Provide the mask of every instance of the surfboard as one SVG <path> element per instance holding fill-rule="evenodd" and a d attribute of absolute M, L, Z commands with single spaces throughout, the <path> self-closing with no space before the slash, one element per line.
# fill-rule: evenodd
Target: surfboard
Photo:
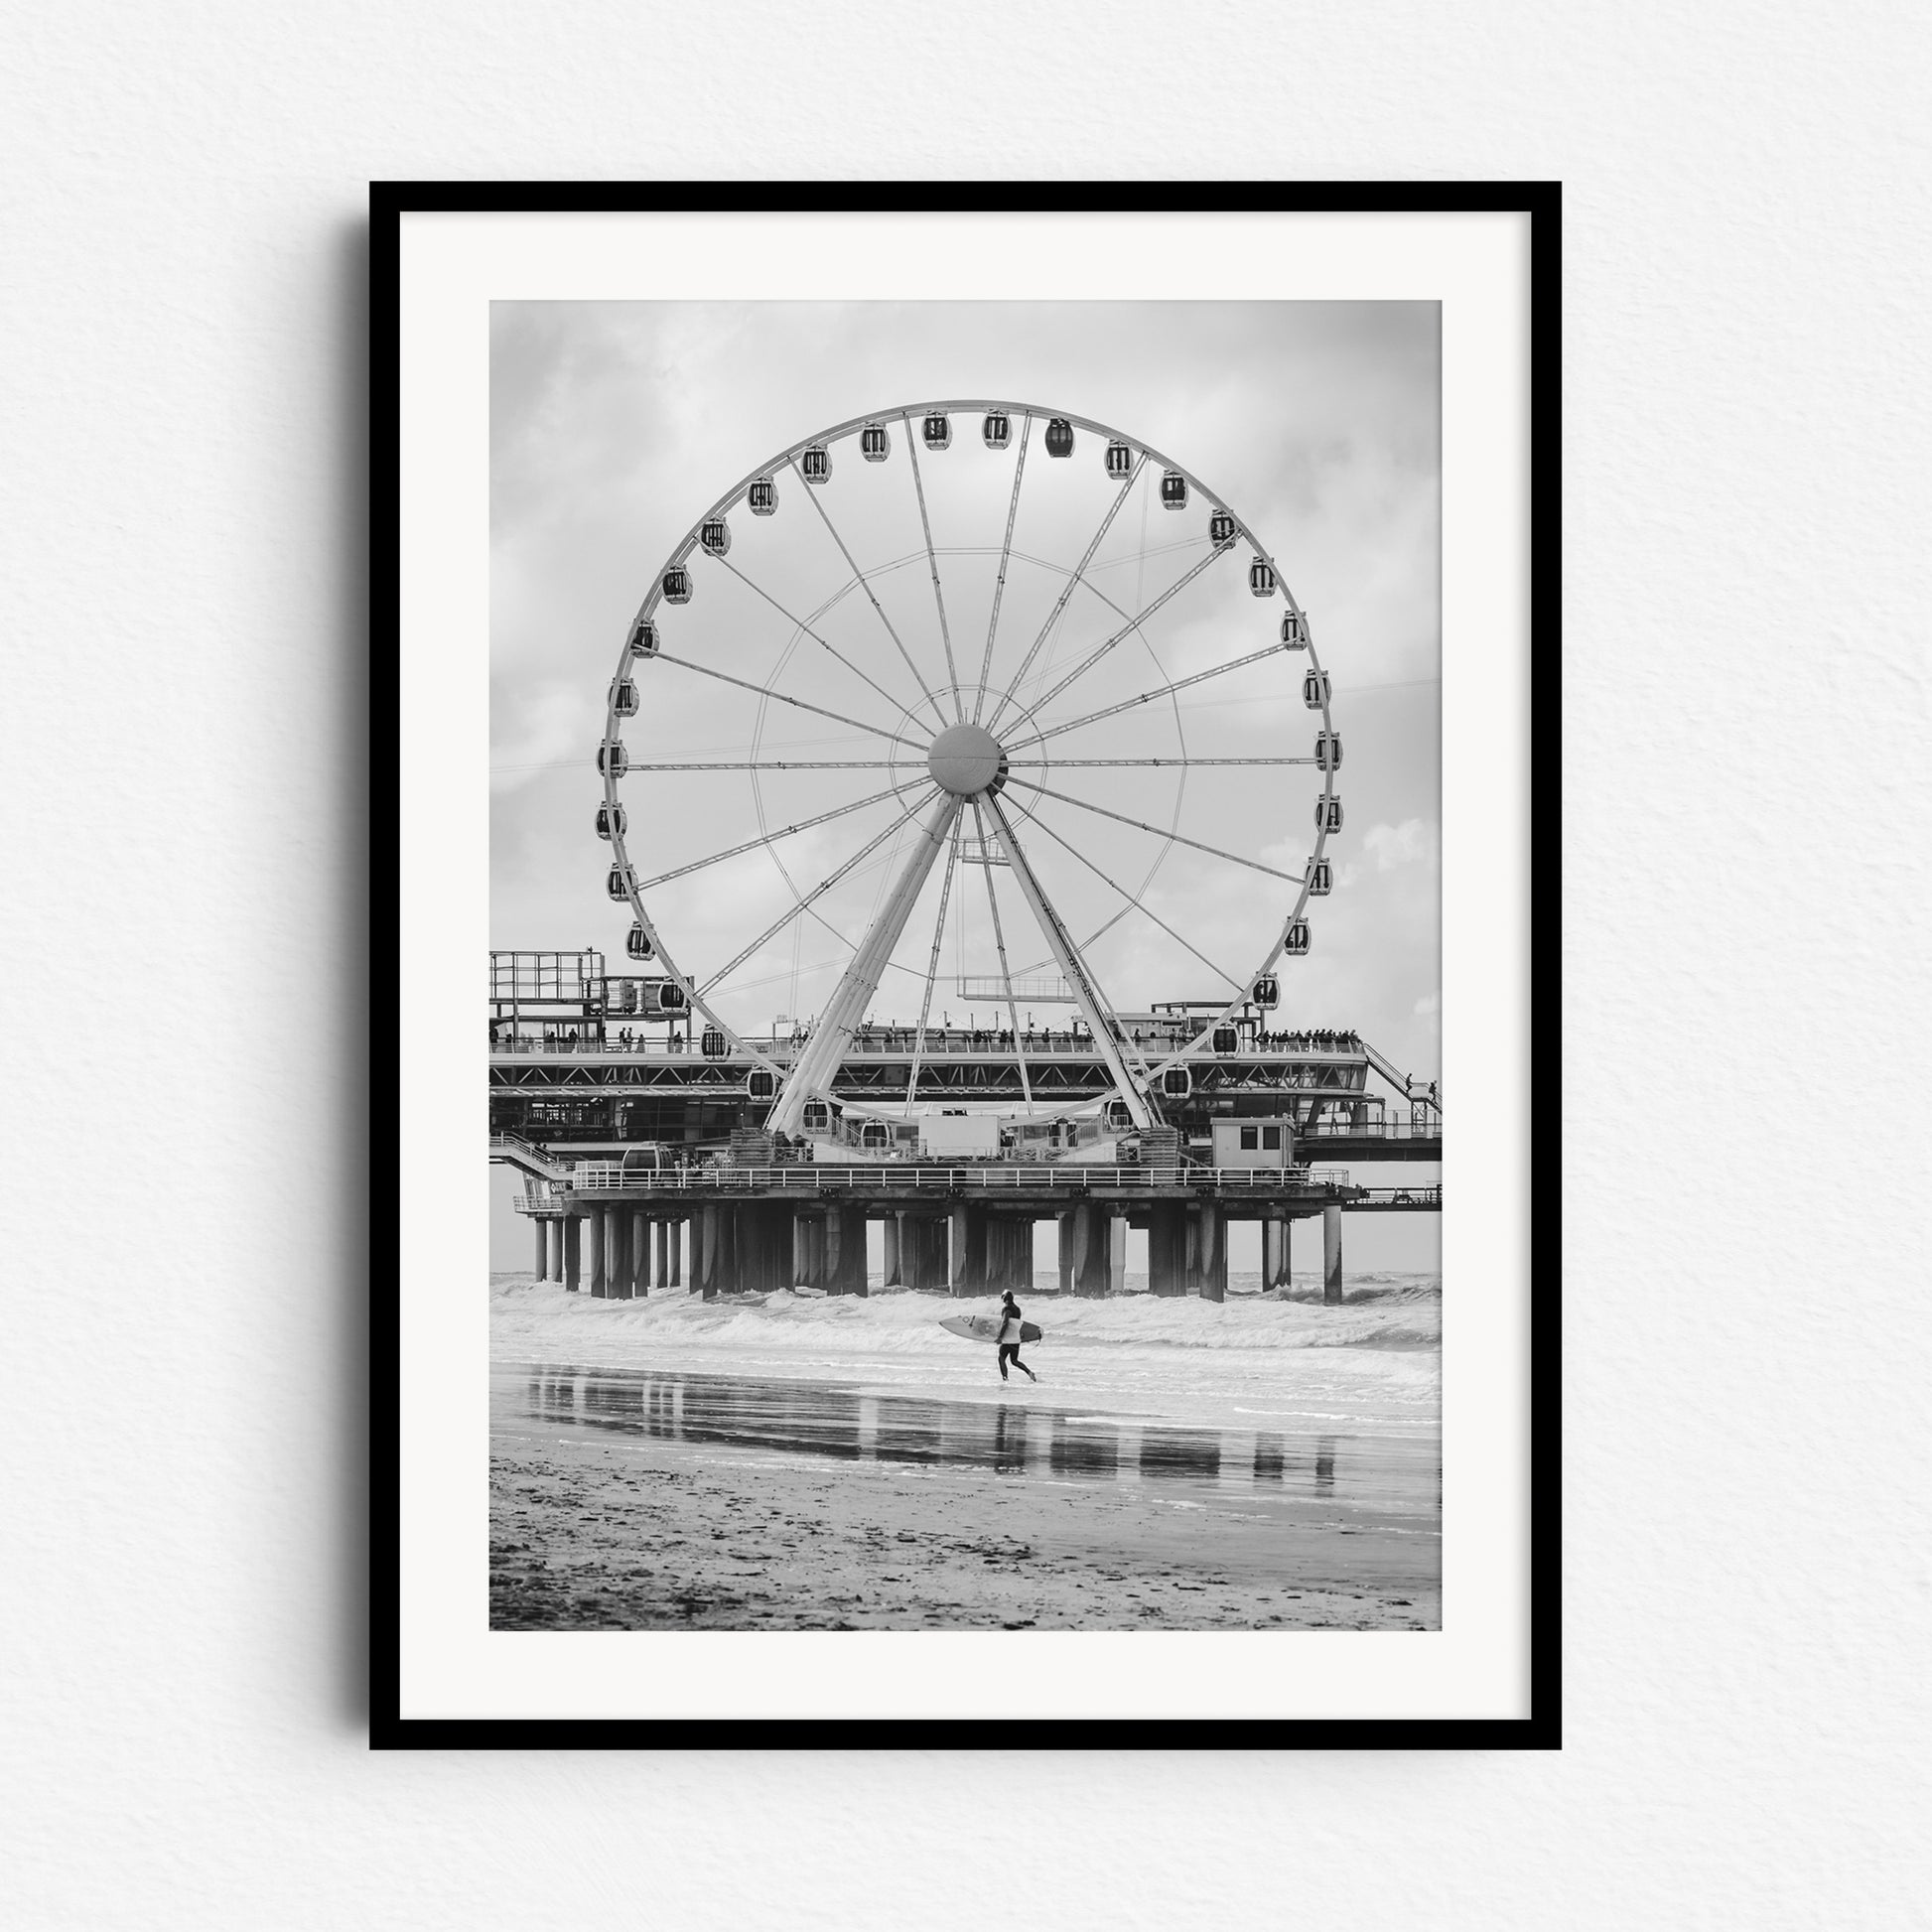
<path fill-rule="evenodd" d="M 964 1338 L 987 1343 L 997 1343 L 1003 1322 L 999 1316 L 980 1315 L 976 1316 L 959 1316 L 943 1319 L 938 1325 Z M 1021 1327 L 1022 1344 L 1037 1341 L 1042 1338 L 1042 1331 L 1036 1323 L 1023 1320 Z"/>

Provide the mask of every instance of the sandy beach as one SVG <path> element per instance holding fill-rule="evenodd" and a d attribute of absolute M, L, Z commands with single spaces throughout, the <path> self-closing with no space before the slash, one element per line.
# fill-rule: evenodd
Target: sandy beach
<path fill-rule="evenodd" d="M 1432 1628 L 1440 1626 L 1439 1297 L 1418 1277 L 1366 1284 L 1343 1309 L 1237 1294 L 1222 1306 L 1133 1296 L 1105 1302 L 1030 1301 L 1048 1336 L 1030 1353 L 1043 1381 L 1001 1386 L 985 1351 L 938 1329 L 939 1318 L 977 1306 L 912 1294 L 705 1303 L 683 1295 L 608 1304 L 511 1276 L 492 1281 L 491 1626 L 501 1628 Z"/>

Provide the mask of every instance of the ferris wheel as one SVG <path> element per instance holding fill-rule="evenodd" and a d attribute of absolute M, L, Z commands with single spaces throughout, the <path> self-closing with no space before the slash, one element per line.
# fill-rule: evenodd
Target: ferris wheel
<path fill-rule="evenodd" d="M 1256 532 L 1186 468 L 1139 439 L 1077 414 L 1012 401 L 946 400 L 859 416 L 790 445 L 723 491 L 665 557 L 626 631 L 606 704 L 597 830 L 613 847 L 606 890 L 631 916 L 626 952 L 656 975 L 663 1009 L 751 1064 L 773 1131 L 797 1131 L 808 1103 L 825 1101 L 854 1043 L 884 1038 L 909 1066 L 904 1109 L 962 1007 L 1014 1057 L 1029 1114 L 1093 1112 L 1094 1096 L 1036 1091 L 1028 1070 L 1038 1006 L 1068 1008 L 1106 1067 L 1113 1118 L 1146 1129 L 1191 1090 L 1190 1068 L 1235 1016 L 1282 1006 L 1285 964 L 1311 952 L 1310 902 L 1333 888 L 1327 845 L 1343 826 L 1330 684 L 1303 610 Z M 1186 1017 L 1182 1033 L 1138 1025 L 1135 1011 L 1181 979 L 1208 994 L 1168 1008 Z"/>

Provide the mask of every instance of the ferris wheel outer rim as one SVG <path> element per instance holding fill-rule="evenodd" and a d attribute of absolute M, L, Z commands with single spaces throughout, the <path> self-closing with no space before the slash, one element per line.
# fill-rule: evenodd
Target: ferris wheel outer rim
<path fill-rule="evenodd" d="M 1333 733 L 1331 682 L 1317 652 L 1308 615 L 1290 591 L 1284 571 L 1233 507 L 1185 467 L 1152 445 L 1114 427 L 1074 412 L 1008 400 L 959 398 L 876 409 L 795 442 L 739 480 L 696 519 L 655 572 L 643 600 L 627 625 L 608 704 L 603 744 L 622 743 L 615 693 L 629 663 L 630 641 L 638 624 L 651 617 L 662 599 L 664 579 L 692 556 L 705 522 L 726 517 L 752 485 L 789 465 L 804 488 L 820 487 L 804 481 L 796 460 L 809 448 L 830 446 L 894 416 L 984 412 L 1061 421 L 1091 434 L 1123 442 L 1186 481 L 1191 490 L 1234 520 L 1237 535 L 1221 548 L 1233 550 L 1243 541 L 1274 576 L 1274 591 L 1300 621 L 1309 666 L 1321 677 L 1320 729 Z M 1323 858 L 1330 833 L 1318 818 L 1314 846 L 1294 902 L 1263 962 L 1248 973 L 1237 996 L 1201 1025 L 1194 1037 L 1148 1069 L 1143 1096 L 1159 1101 L 1154 1090 L 1167 1068 L 1202 1056 L 1215 1031 L 1251 1002 L 1254 982 L 1276 971 L 1294 921 L 1304 916 L 1317 863 Z M 643 905 L 614 810 L 612 822 L 614 853 L 623 872 L 633 916 L 646 933 L 655 957 L 684 992 L 691 1006 L 756 1063 L 783 1076 L 781 1068 L 713 1010 L 665 949 Z M 1335 801 L 1335 768 L 1324 768 L 1317 804 Z M 617 807 L 617 773 L 607 768 L 603 773 L 607 804 Z M 874 573 L 858 571 L 862 583 Z"/>

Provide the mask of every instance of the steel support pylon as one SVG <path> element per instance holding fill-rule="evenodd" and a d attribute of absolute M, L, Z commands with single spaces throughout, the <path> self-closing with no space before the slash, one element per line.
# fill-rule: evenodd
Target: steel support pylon
<path fill-rule="evenodd" d="M 964 799 L 948 794 L 933 808 L 912 853 L 833 994 L 817 1026 L 780 1089 L 765 1122 L 767 1132 L 797 1133 L 806 1101 L 814 1097 L 829 1097 L 834 1080 L 936 859 L 946 844 Z"/>
<path fill-rule="evenodd" d="M 1096 1044 L 1137 1129 L 1145 1130 L 1157 1124 L 1145 1096 L 1129 1071 L 1112 1013 L 1072 940 L 1047 899 L 995 792 L 981 794 L 981 801 L 998 825 L 1011 869 L 1059 969 L 1091 1031 Z"/>

